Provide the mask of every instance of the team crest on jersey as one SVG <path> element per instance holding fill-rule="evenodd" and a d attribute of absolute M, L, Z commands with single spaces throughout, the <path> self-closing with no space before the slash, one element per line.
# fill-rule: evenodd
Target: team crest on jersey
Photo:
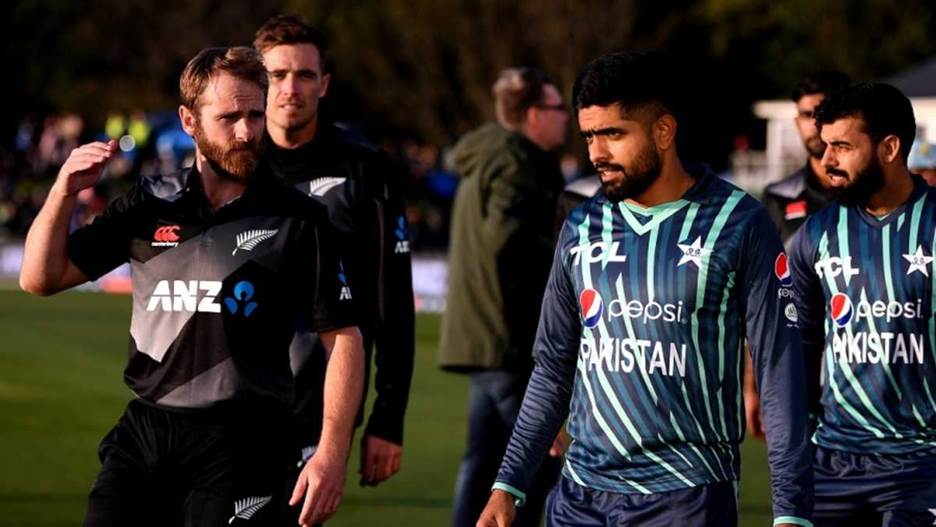
<path fill-rule="evenodd" d="M 777 255 L 774 266 L 775 267 L 774 271 L 777 278 L 784 287 L 790 287 L 792 284 L 792 278 L 787 255 L 783 251 Z"/>
<path fill-rule="evenodd" d="M 928 265 L 932 262 L 934 258 L 925 254 L 921 245 L 918 245 L 914 253 L 902 254 L 903 257 L 909 264 L 906 274 L 909 275 L 915 272 L 919 272 L 928 278 Z"/>
<path fill-rule="evenodd" d="M 321 197 L 336 187 L 345 183 L 346 178 L 342 177 L 324 177 L 315 179 L 309 182 L 309 187 L 308 192 L 310 196 L 316 196 Z"/>
<path fill-rule="evenodd" d="M 278 233 L 278 229 L 251 229 L 243 232 L 235 236 L 235 248 L 232 253 L 232 257 L 238 250 L 245 251 L 251 251 L 262 242 L 274 237 Z"/>
<path fill-rule="evenodd" d="M 240 519 L 245 520 L 250 520 L 258 511 L 271 502 L 273 496 L 267 496 L 261 497 L 250 497 L 238 500 L 234 503 L 235 513 L 229 520 L 228 524 L 233 524 L 235 520 Z"/>
<path fill-rule="evenodd" d="M 677 265 L 677 267 L 685 264 L 689 262 L 693 263 L 698 269 L 702 269 L 703 258 L 711 254 L 712 250 L 702 246 L 701 236 L 699 236 L 690 244 L 678 243 L 677 245 L 682 253 L 682 255 Z"/>
<path fill-rule="evenodd" d="M 151 244 L 152 247 L 175 247 L 179 245 L 180 236 L 179 235 L 180 225 L 165 225 L 159 227 L 155 230 Z"/>
<path fill-rule="evenodd" d="M 838 327 L 845 327 L 851 320 L 854 312 L 854 308 L 851 299 L 846 295 L 842 293 L 835 293 L 830 300 L 830 307 L 832 319 Z"/>
<path fill-rule="evenodd" d="M 581 292 L 580 297 L 581 314 L 583 321 L 583 325 L 588 328 L 594 328 L 599 322 L 604 311 L 603 301 L 598 291 L 590 288 L 586 288 Z"/>

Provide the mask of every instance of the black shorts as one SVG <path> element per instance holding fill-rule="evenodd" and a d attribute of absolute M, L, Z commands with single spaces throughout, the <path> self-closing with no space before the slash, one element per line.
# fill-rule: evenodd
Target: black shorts
<path fill-rule="evenodd" d="M 283 481 L 291 460 L 289 416 L 285 411 L 267 406 L 257 407 L 234 403 L 217 408 L 201 410 L 170 410 L 135 400 L 130 402 L 118 423 L 101 442 L 98 453 L 102 466 L 90 494 L 84 524 L 89 527 L 110 526 L 155 526 L 219 527 L 231 525 L 272 525 L 283 500 Z"/>

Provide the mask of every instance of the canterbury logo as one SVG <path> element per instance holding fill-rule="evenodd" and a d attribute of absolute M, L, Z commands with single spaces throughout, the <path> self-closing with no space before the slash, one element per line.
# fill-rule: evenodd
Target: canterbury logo
<path fill-rule="evenodd" d="M 265 497 L 250 497 L 235 501 L 235 514 L 229 519 L 229 524 L 231 524 L 237 519 L 250 520 L 259 510 L 270 502 L 273 496 L 269 496 Z"/>
<path fill-rule="evenodd" d="M 338 177 L 324 177 L 310 181 L 309 194 L 321 197 L 334 188 L 342 184 L 346 181 L 346 178 Z"/>
<path fill-rule="evenodd" d="M 236 236 L 236 246 L 232 254 L 233 256 L 238 250 L 251 251 L 260 243 L 275 236 L 278 232 L 278 228 L 274 230 L 251 230 L 241 233 Z"/>
<path fill-rule="evenodd" d="M 153 240 L 151 246 L 156 247 L 176 247 L 180 238 L 178 233 L 180 229 L 180 225 L 169 225 L 157 228 L 153 236 Z"/>

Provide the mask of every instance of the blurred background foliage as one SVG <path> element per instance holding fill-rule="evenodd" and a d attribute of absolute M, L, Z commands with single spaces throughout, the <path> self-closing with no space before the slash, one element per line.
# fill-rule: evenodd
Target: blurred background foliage
<path fill-rule="evenodd" d="M 35 0 L 18 0 L 0 5 L 0 23 L 7 42 L 2 51 L 9 74 L 7 103 L 0 107 L 0 134 L 7 139 L 25 112 L 76 111 L 98 124 L 112 108 L 150 111 L 177 106 L 177 78 L 186 61 L 203 46 L 250 44 L 255 29 L 268 17 L 281 12 L 302 14 L 329 35 L 336 78 L 325 109 L 330 115 L 356 124 L 375 139 L 409 137 L 442 145 L 491 116 L 490 86 L 500 68 L 521 64 L 540 66 L 556 77 L 567 97 L 577 70 L 588 60 L 609 49 L 664 48 L 678 53 L 687 65 L 685 79 L 701 102 L 705 131 L 698 146 L 714 158 L 727 155 L 737 134 L 757 137 L 749 105 L 760 98 L 785 98 L 798 77 L 817 68 L 838 68 L 858 79 L 883 78 L 936 54 L 936 2 L 921 0 L 676 0 L 672 1 L 536 0 L 499 1 L 491 0 L 276 0 L 264 2 L 235 2 L 216 0 L 171 0 L 159 2 Z"/>

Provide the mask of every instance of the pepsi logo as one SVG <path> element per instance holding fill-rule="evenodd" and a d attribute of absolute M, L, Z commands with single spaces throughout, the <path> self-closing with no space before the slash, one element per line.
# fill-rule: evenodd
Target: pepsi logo
<path fill-rule="evenodd" d="M 842 293 L 837 293 L 832 296 L 830 303 L 830 307 L 832 319 L 838 327 L 844 327 L 851 321 L 854 309 L 851 301 L 849 297 Z"/>
<path fill-rule="evenodd" d="M 586 288 L 581 292 L 579 300 L 580 300 L 581 314 L 583 321 L 583 325 L 588 328 L 592 328 L 598 325 L 603 313 L 603 301 L 598 291 L 590 288 Z"/>
<path fill-rule="evenodd" d="M 792 285 L 792 279 L 789 267 L 788 259 L 785 253 L 781 252 L 777 257 L 775 261 L 775 274 L 783 287 L 788 287 Z"/>

